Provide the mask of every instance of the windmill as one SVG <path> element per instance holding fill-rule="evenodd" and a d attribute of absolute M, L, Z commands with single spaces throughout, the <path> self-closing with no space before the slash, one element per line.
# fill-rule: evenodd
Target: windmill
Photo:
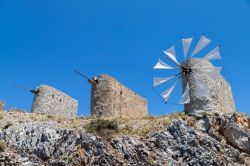
<path fill-rule="evenodd" d="M 191 51 L 193 44 L 194 38 L 185 38 L 180 41 L 182 46 L 181 50 L 183 55 L 182 62 L 178 62 L 176 54 L 176 46 L 171 47 L 165 51 L 163 51 L 165 55 L 174 65 L 168 65 L 164 60 L 159 59 L 157 63 L 153 68 L 154 72 L 153 81 L 153 88 L 156 90 L 166 84 L 168 85 L 171 81 L 173 83 L 165 89 L 160 94 L 166 104 L 184 104 L 186 107 L 193 104 L 195 102 L 210 102 L 202 100 L 207 99 L 207 96 L 211 96 L 211 89 L 210 84 L 219 77 L 221 77 L 220 73 L 223 68 L 221 67 L 216 67 L 211 64 L 210 61 L 218 59 L 221 59 L 220 52 L 220 45 L 216 46 L 210 50 L 206 52 L 202 58 L 194 58 L 200 53 L 206 51 L 205 49 L 212 42 L 206 36 L 202 35 L 194 47 L 193 51 Z M 179 101 L 172 103 L 169 102 L 170 97 L 176 88 L 179 82 L 182 82 L 182 95 L 180 95 Z M 169 73 L 175 73 L 173 75 L 160 77 L 154 73 L 162 70 Z M 198 109 L 196 104 L 195 108 Z"/>
<path fill-rule="evenodd" d="M 62 116 L 76 116 L 76 115 L 78 108 L 78 101 L 73 98 L 67 94 L 51 86 L 43 84 L 32 90 L 16 84 L 15 87 L 21 89 L 34 95 L 32 105 L 31 112 L 47 114 L 50 114 Z"/>

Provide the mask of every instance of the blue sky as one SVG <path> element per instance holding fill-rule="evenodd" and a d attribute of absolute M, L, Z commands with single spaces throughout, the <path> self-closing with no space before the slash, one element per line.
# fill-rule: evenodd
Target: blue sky
<path fill-rule="evenodd" d="M 172 1 L 162 0 L 153 1 L 147 0 L 128 0 L 124 1 L 110 0 L 87 1 L 83 0 L 68 1 L 64 0 L 45 0 L 41 1 L 27 0 L 12 0 L 0 0 L 0 70 L 1 74 L 0 99 L 5 100 L 8 108 L 17 107 L 30 111 L 33 95 L 15 88 L 13 84 L 18 83 L 29 88 L 33 88 L 43 83 L 53 86 L 69 94 L 79 100 L 79 115 L 89 115 L 89 108 L 90 88 L 87 82 L 71 71 L 76 68 L 90 77 L 104 73 L 111 75 L 127 86 L 148 99 L 150 114 L 157 115 L 183 110 L 181 106 L 171 105 L 165 105 L 157 94 L 151 89 L 152 67 L 159 57 L 164 58 L 162 50 L 167 48 L 182 37 L 198 36 L 203 32 L 211 39 L 222 45 L 221 53 L 223 58 L 218 64 L 226 68 L 223 74 L 230 83 L 232 87 L 238 111 L 249 113 L 248 104 L 250 96 L 249 90 L 250 78 L 248 71 L 250 56 L 250 0 L 208 0 L 204 1 L 198 0 L 176 0 Z"/>

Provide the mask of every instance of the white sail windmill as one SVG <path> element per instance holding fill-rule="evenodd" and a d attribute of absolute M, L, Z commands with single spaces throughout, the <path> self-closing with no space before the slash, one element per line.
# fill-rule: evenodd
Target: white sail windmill
<path fill-rule="evenodd" d="M 179 62 L 177 59 L 175 47 L 174 45 L 165 51 L 163 51 L 165 55 L 172 63 L 171 65 L 167 64 L 167 63 L 160 59 L 159 59 L 157 63 L 154 67 L 154 71 L 162 70 L 171 72 L 169 71 L 177 71 L 174 75 L 163 77 L 153 76 L 153 88 L 158 88 L 167 83 L 174 82 L 166 89 L 160 93 L 161 97 L 164 99 L 165 103 L 169 103 L 169 100 L 179 81 L 182 80 L 182 95 L 180 95 L 180 100 L 175 103 L 182 104 L 189 104 L 192 99 L 190 96 L 192 94 L 191 90 L 195 90 L 196 97 L 201 97 L 207 95 L 209 92 L 206 82 L 200 77 L 196 77 L 197 74 L 201 75 L 205 77 L 209 77 L 209 79 L 216 79 L 220 74 L 222 67 L 215 67 L 212 65 L 204 63 L 205 62 L 218 59 L 221 59 L 220 52 L 220 46 L 216 46 L 216 47 L 209 51 L 201 58 L 193 58 L 202 51 L 203 52 L 206 47 L 211 43 L 211 40 L 206 37 L 203 34 L 194 48 L 192 52 L 191 51 L 192 46 L 193 38 L 181 39 L 183 55 L 177 57 L 179 58 L 182 57 L 183 61 Z"/>

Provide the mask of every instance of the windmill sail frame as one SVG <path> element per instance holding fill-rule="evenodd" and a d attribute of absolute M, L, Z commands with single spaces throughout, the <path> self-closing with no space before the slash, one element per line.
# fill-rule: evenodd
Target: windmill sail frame
<path fill-rule="evenodd" d="M 221 67 L 197 67 L 196 65 L 200 63 L 203 60 L 207 60 L 209 61 L 221 59 L 220 50 L 220 46 L 216 47 L 206 54 L 199 60 L 190 66 L 185 66 L 184 62 L 190 61 L 196 55 L 209 45 L 212 41 L 203 34 L 198 41 L 192 52 L 191 53 L 191 48 L 194 41 L 194 37 L 189 38 L 185 38 L 181 39 L 183 53 L 183 57 L 184 61 L 180 63 L 177 59 L 177 55 L 175 50 L 175 46 L 170 47 L 170 48 L 163 52 L 171 62 L 178 66 L 178 70 L 179 70 L 177 74 L 164 77 L 153 77 L 153 88 L 157 88 L 159 86 L 163 85 L 173 79 L 177 76 L 182 79 L 183 76 L 192 77 L 192 72 L 196 71 L 205 75 L 206 75 L 212 79 L 217 79 L 220 75 L 223 68 Z M 186 104 L 190 103 L 190 86 L 188 81 L 185 88 L 183 89 L 181 97 L 178 104 Z M 164 99 L 165 103 L 169 103 L 170 97 L 176 88 L 178 80 L 177 80 L 166 90 L 159 95 Z M 210 92 L 203 81 L 197 80 L 196 85 L 197 83 L 197 90 L 198 90 L 197 94 L 201 97 L 206 95 Z M 153 69 L 156 70 L 171 70 L 176 69 L 170 65 L 159 59 L 157 63 Z M 190 57 L 189 55 L 190 52 Z"/>

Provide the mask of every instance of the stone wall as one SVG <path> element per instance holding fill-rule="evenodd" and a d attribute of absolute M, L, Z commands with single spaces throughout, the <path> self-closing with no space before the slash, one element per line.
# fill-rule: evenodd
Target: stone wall
<path fill-rule="evenodd" d="M 235 110 L 235 106 L 232 93 L 231 88 L 229 84 L 220 74 L 217 78 L 213 79 L 211 73 L 206 72 L 204 73 L 201 68 L 209 68 L 214 67 L 209 61 L 202 59 L 204 60 L 196 59 L 192 59 L 187 62 L 184 62 L 183 65 L 189 66 L 189 67 L 196 63 L 196 65 L 192 67 L 192 71 L 190 76 L 188 77 L 187 78 L 184 74 L 182 78 L 183 86 L 184 87 L 186 87 L 187 80 L 189 82 L 190 90 L 190 100 L 191 100 L 189 104 L 185 104 L 185 112 L 189 113 L 193 113 L 205 111 L 229 112 L 234 112 Z M 195 62 L 200 61 L 197 63 Z M 205 93 L 201 92 L 204 91 Z M 201 95 L 204 94 L 206 95 Z"/>
<path fill-rule="evenodd" d="M 63 116 L 76 116 L 76 115 L 78 108 L 78 101 L 74 99 L 62 92 L 54 88 L 47 85 L 42 85 L 40 86 L 34 90 L 35 94 L 32 107 L 32 112 L 41 113 L 58 115 Z"/>
<path fill-rule="evenodd" d="M 91 96 L 91 114 L 93 117 L 114 118 L 140 118 L 144 117 L 148 115 L 147 102 L 147 100 L 137 94 L 124 86 L 113 78 L 107 75 L 100 75 L 98 78 L 98 82 L 100 82 L 96 85 L 92 85 Z"/>

